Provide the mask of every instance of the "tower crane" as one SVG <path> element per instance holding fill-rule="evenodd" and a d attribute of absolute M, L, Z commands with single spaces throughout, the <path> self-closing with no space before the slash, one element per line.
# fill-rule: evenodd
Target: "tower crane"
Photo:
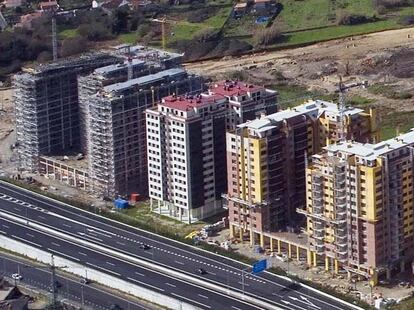
<path fill-rule="evenodd" d="M 346 91 L 352 88 L 360 87 L 365 88 L 368 86 L 368 81 L 359 82 L 355 82 L 348 84 L 344 84 L 342 80 L 342 76 L 339 76 L 339 81 L 338 88 L 335 92 L 339 94 L 339 105 L 338 105 L 340 121 L 339 119 L 340 126 L 339 131 L 339 140 L 342 142 L 346 140 L 346 137 L 344 127 L 344 115 L 346 107 L 345 104 L 346 98 L 345 100 L 345 95 Z"/>
<path fill-rule="evenodd" d="M 164 15 L 163 17 L 159 18 L 154 18 L 150 21 L 161 24 L 162 46 L 162 47 L 165 51 L 166 47 L 166 33 L 165 24 L 176 24 L 176 21 L 167 20 L 166 16 Z"/>

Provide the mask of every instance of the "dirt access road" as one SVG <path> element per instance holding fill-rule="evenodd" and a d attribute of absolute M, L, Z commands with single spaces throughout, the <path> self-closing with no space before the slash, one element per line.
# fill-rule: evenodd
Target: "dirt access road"
<path fill-rule="evenodd" d="M 328 91 L 333 91 L 338 81 L 338 75 L 345 75 L 345 80 L 366 79 L 373 83 L 384 82 L 390 82 L 395 83 L 406 90 L 414 89 L 413 79 L 414 75 L 414 28 L 404 28 L 406 29 L 393 30 L 329 41 L 299 48 L 234 57 L 226 57 L 222 59 L 186 64 L 186 68 L 193 72 L 221 79 L 228 72 L 237 70 L 242 71 L 257 72 L 253 74 L 264 77 L 264 82 L 271 82 L 271 76 L 269 72 L 276 70 L 293 83 L 305 86 L 310 89 L 322 89 Z M 395 71 L 404 71 L 404 73 Z"/>

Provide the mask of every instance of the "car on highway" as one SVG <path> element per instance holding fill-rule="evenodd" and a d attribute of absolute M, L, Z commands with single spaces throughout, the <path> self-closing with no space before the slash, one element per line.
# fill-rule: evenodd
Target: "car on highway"
<path fill-rule="evenodd" d="M 122 310 L 122 309 L 119 305 L 115 304 L 111 304 L 110 306 L 110 310 Z"/>
<path fill-rule="evenodd" d="M 207 274 L 207 271 L 206 270 L 202 268 L 198 268 L 196 271 L 200 274 L 202 275 Z"/>
<path fill-rule="evenodd" d="M 81 285 L 82 284 L 85 284 L 86 285 L 90 283 L 90 280 L 84 277 L 83 276 L 80 280 Z"/>
<path fill-rule="evenodd" d="M 146 250 L 150 249 L 150 246 L 147 244 L 143 244 L 145 243 L 141 244 L 140 245 L 139 247 L 144 250 Z"/>
<path fill-rule="evenodd" d="M 15 273 L 11 275 L 12 279 L 17 280 L 22 280 L 23 278 L 19 273 Z"/>

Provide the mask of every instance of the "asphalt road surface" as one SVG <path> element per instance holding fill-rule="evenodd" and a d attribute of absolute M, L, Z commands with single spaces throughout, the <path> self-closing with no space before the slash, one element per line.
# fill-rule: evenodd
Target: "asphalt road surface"
<path fill-rule="evenodd" d="M 93 284 L 82 285 L 78 280 L 60 275 L 56 275 L 55 279 L 59 284 L 57 289 L 59 300 L 66 299 L 80 305 L 84 305 L 86 309 L 99 309 L 104 310 L 109 309 L 113 305 L 117 305 L 123 309 L 136 310 L 153 309 L 150 307 L 142 305 L 134 301 L 130 301 L 122 297 L 101 289 Z M 11 277 L 11 274 L 18 273 L 22 276 L 21 280 L 16 281 L 16 284 L 30 287 L 38 289 L 42 291 L 50 292 L 51 285 L 52 281 L 51 270 L 43 267 L 38 264 L 35 264 L 12 257 L 0 253 L 0 266 L 2 274 L 9 279 L 10 284 L 14 281 Z"/>
<path fill-rule="evenodd" d="M 357 309 L 337 299 L 288 280 L 266 272 L 254 276 L 248 272 L 242 272 L 247 267 L 235 261 L 153 234 L 74 208 L 4 183 L 0 181 L 0 210 L 9 214 L 29 219 L 30 221 L 77 238 L 108 248 L 123 254 L 169 268 L 213 284 L 220 285 L 234 291 L 239 291 L 282 309 L 310 309 L 314 310 L 331 309 Z M 171 278 L 104 254 L 85 249 L 53 236 L 45 236 L 42 232 L 1 219 L 0 230 L 9 237 L 41 247 L 49 251 L 95 267 L 98 269 L 105 270 L 143 286 L 155 289 L 165 294 L 173 296 L 207 309 L 254 309 L 255 307 L 198 286 Z M 198 274 L 197 268 L 203 268 L 207 274 Z M 62 251 L 67 248 L 71 249 L 66 254 Z M 244 274 L 244 288 L 242 284 L 242 273 Z M 147 245 L 149 249 L 142 249 L 143 244 Z"/>

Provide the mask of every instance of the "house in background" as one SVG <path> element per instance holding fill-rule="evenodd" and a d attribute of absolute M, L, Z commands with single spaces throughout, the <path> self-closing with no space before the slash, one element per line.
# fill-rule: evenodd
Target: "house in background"
<path fill-rule="evenodd" d="M 233 8 L 233 17 L 236 18 L 241 17 L 246 14 L 247 4 L 246 2 L 241 2 L 236 4 L 235 5 Z"/>
<path fill-rule="evenodd" d="M 12 8 L 20 6 L 25 4 L 26 2 L 26 0 L 5 0 L 4 3 L 5 7 L 8 8 Z"/>

